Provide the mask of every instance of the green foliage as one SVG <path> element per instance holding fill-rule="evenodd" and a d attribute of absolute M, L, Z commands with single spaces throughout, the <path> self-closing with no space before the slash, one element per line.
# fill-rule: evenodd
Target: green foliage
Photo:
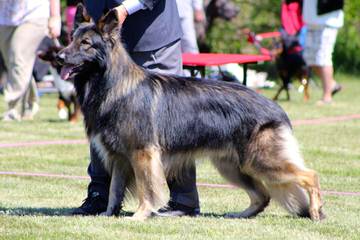
<path fill-rule="evenodd" d="M 343 28 L 338 32 L 337 42 L 334 53 L 334 65 L 342 69 L 353 72 L 360 72 L 360 14 L 360 0 L 356 0 L 354 1 L 345 1 L 345 23 Z"/>
<path fill-rule="evenodd" d="M 234 0 L 240 9 L 238 16 L 230 22 L 218 19 L 216 20 L 214 25 L 207 37 L 207 42 L 210 46 L 213 52 L 240 53 L 256 53 L 256 49 L 247 42 L 246 35 L 242 33 L 241 29 L 248 28 L 256 33 L 273 31 L 279 29 L 280 25 L 280 0 Z M 345 25 L 339 32 L 333 58 L 334 62 L 335 68 L 351 72 L 360 72 L 360 0 L 354 1 L 345 1 Z"/>
<path fill-rule="evenodd" d="M 255 32 L 265 32 L 277 30 L 280 25 L 279 17 L 280 11 L 280 0 L 233 0 L 240 9 L 238 16 L 230 22 L 227 22 L 221 19 L 216 19 L 215 24 L 207 36 L 207 41 L 213 52 L 240 53 L 257 51 L 247 41 L 247 35 L 241 30 L 248 29 Z"/>

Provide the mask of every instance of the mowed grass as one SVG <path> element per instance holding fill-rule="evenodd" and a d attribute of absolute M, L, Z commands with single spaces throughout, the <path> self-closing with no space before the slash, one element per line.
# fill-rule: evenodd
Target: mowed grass
<path fill-rule="evenodd" d="M 324 209 L 327 219 L 317 224 L 307 219 L 300 219 L 291 216 L 273 202 L 264 212 L 254 219 L 223 219 L 223 214 L 230 212 L 238 212 L 246 208 L 249 203 L 248 197 L 243 190 L 219 188 L 199 187 L 202 215 L 197 218 L 153 218 L 143 222 L 133 222 L 120 217 L 73 217 L 68 215 L 72 209 L 80 205 L 86 194 L 88 180 L 0 175 L 0 239 L 218 239 L 360 239 L 360 196 L 334 195 L 324 195 L 325 204 Z M 360 192 L 360 120 L 352 120 L 336 123 L 294 127 L 294 132 L 298 140 L 307 165 L 320 173 L 322 190 L 344 192 Z M 87 144 L 71 144 L 9 148 L 0 148 L 0 171 L 8 171 L 62 174 L 76 176 L 85 176 L 89 158 Z M 41 111 L 34 121 L 17 123 L 0 122 L 0 144 L 32 141 L 85 139 L 82 123 L 72 125 L 57 118 L 55 95 L 44 95 L 41 99 Z M 311 88 L 311 101 L 304 103 L 301 94 L 294 90 L 291 92 L 292 102 L 279 101 L 292 120 L 317 118 L 353 114 L 360 114 L 360 79 L 354 76 L 337 75 L 337 79 L 343 84 L 345 90 L 335 97 L 336 102 L 330 106 L 316 107 L 315 103 L 321 94 L 321 90 L 315 87 Z M 226 183 L 208 162 L 197 163 L 198 183 Z M 129 199 L 125 204 L 124 211 L 133 212 L 136 208 L 136 199 Z M 275 89 L 261 91 L 267 96 L 273 96 Z M 3 96 L 0 96 L 0 112 L 4 112 Z"/>

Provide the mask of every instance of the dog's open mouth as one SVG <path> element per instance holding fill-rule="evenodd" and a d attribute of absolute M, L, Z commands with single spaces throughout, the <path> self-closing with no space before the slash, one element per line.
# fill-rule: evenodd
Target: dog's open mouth
<path fill-rule="evenodd" d="M 73 76 L 80 71 L 82 64 L 77 64 L 79 65 L 66 65 L 62 66 L 60 74 L 62 79 L 65 80 L 66 80 Z"/>

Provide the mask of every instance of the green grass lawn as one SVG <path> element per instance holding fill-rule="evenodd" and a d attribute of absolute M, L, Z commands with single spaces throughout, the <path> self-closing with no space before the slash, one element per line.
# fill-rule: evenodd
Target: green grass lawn
<path fill-rule="evenodd" d="M 273 203 L 255 219 L 226 219 L 221 216 L 227 212 L 242 211 L 249 203 L 248 198 L 243 190 L 199 187 L 202 215 L 197 218 L 153 218 L 144 222 L 133 222 L 120 217 L 73 217 L 68 215 L 73 208 L 79 206 L 86 196 L 87 180 L 81 180 L 39 177 L 24 177 L 0 175 L 0 239 L 183 239 L 343 239 L 360 239 L 360 196 L 324 195 L 325 204 L 324 209 L 328 219 L 319 223 L 292 217 L 279 207 Z M 322 189 L 343 192 L 360 192 L 360 119 L 342 122 L 319 125 L 295 126 L 294 131 L 308 166 L 317 170 L 320 174 Z M 86 176 L 86 170 L 89 159 L 88 146 L 84 144 L 60 145 L 9 148 L 0 148 L 0 171 L 7 171 L 49 173 Z M 34 121 L 15 123 L 0 122 L 0 143 L 70 139 L 85 139 L 82 123 L 72 125 L 57 118 L 56 95 L 44 95 L 41 99 L 41 111 Z M 336 79 L 344 86 L 344 90 L 335 98 L 336 102 L 330 106 L 316 107 L 315 102 L 321 97 L 321 90 L 315 87 L 311 87 L 311 100 L 305 104 L 302 100 L 302 95 L 295 90 L 291 92 L 292 102 L 279 101 L 280 105 L 286 110 L 292 120 L 317 118 L 351 114 L 360 114 L 360 79 L 354 76 L 339 74 Z M 209 163 L 198 163 L 198 183 L 226 183 Z M 125 211 L 134 211 L 137 200 L 131 199 L 125 203 Z M 276 89 L 262 90 L 266 96 L 272 96 Z M 4 112 L 3 96 L 0 96 L 0 112 Z"/>

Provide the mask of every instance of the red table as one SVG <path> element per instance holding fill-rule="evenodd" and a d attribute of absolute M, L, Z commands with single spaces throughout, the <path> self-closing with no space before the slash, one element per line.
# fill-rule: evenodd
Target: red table
<path fill-rule="evenodd" d="M 182 57 L 184 68 L 189 69 L 194 76 L 196 70 L 201 72 L 200 73 L 203 78 L 205 75 L 205 66 L 218 66 L 226 64 L 233 63 L 243 64 L 244 74 L 243 84 L 246 85 L 247 77 L 247 65 L 252 63 L 256 63 L 266 61 L 270 61 L 272 57 L 265 55 L 261 55 L 239 54 L 233 54 L 211 53 L 201 53 L 197 54 L 187 53 L 183 53 Z"/>

